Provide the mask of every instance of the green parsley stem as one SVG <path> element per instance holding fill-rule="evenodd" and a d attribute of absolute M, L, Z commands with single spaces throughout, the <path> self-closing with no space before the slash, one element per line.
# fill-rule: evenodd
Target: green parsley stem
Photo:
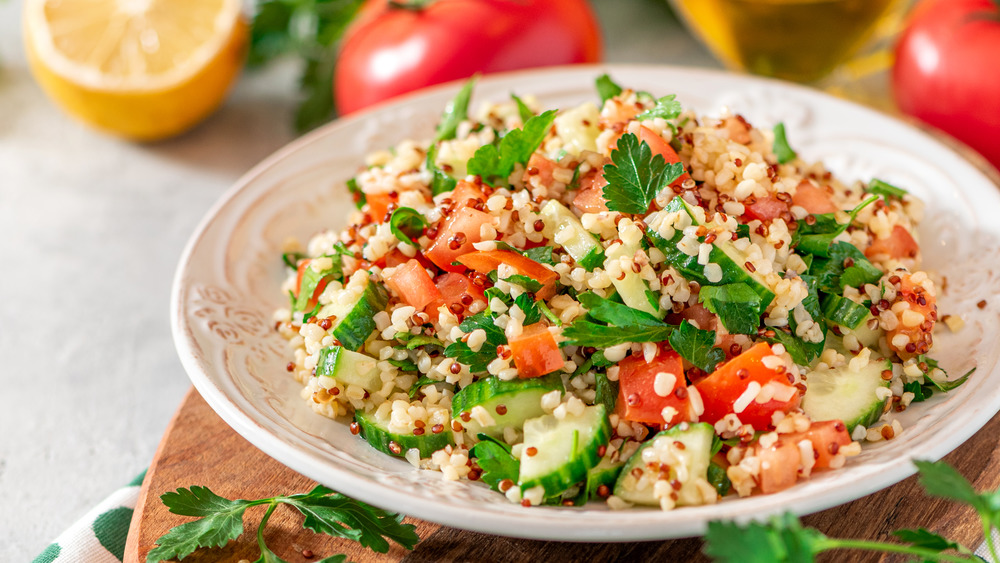
<path fill-rule="evenodd" d="M 942 553 L 931 549 L 883 542 L 851 539 L 828 538 L 822 544 L 822 551 L 833 549 L 854 549 L 911 555 L 933 561 L 960 563 L 976 562 L 980 560 L 974 555 L 958 555 Z"/>
<path fill-rule="evenodd" d="M 982 520 L 984 536 L 988 545 L 992 561 L 996 562 L 1000 560 L 992 534 L 993 524 L 992 519 L 987 517 L 983 517 Z"/>
<path fill-rule="evenodd" d="M 545 303 L 543 300 L 539 300 L 537 303 L 541 311 L 554 325 L 559 326 L 563 325 L 562 321 L 557 317 L 554 314 Z"/>
<path fill-rule="evenodd" d="M 257 531 L 257 540 L 262 553 L 266 553 L 267 551 L 266 545 L 264 539 L 263 532 L 267 522 L 279 503 L 271 500 L 267 510 L 263 516 Z"/>

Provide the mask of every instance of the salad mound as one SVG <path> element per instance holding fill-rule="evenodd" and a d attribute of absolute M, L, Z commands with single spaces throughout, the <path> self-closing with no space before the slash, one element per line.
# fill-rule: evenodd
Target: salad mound
<path fill-rule="evenodd" d="M 645 504 L 665 509 L 716 502 L 723 496 L 777 492 L 818 471 L 839 468 L 867 442 L 892 439 L 904 430 L 894 414 L 967 378 L 950 379 L 929 355 L 938 318 L 934 277 L 921 269 L 916 227 L 923 203 L 904 190 L 880 180 L 843 184 L 820 164 L 801 161 L 786 139 L 784 128 L 756 129 L 739 115 L 698 116 L 674 99 L 628 90 L 604 75 L 597 80 L 598 99 L 570 109 L 543 111 L 530 96 L 492 104 L 469 116 L 472 81 L 447 106 L 432 140 L 404 142 L 372 155 L 348 185 L 358 207 L 345 230 L 319 232 L 303 247 L 293 241 L 285 256 L 290 307 L 275 312 L 276 325 L 293 350 L 288 369 L 303 385 L 302 396 L 319 415 L 352 419 L 351 429 L 377 449 L 452 479 L 479 480 L 525 506 L 606 501 L 613 509 Z"/>

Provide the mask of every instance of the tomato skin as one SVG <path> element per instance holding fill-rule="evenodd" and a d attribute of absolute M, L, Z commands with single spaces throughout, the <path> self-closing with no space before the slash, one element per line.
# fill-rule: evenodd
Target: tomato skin
<path fill-rule="evenodd" d="M 468 207 L 470 203 L 476 203 L 474 201 L 485 202 L 487 198 L 481 189 L 477 185 L 460 179 L 449 197 L 452 201 L 452 205 L 456 209 L 463 207 Z"/>
<path fill-rule="evenodd" d="M 806 180 L 804 180 L 797 186 L 795 195 L 792 196 L 792 204 L 804 208 L 809 214 L 818 214 L 833 213 L 839 210 L 833 202 L 831 195 L 823 188 L 817 186 Z"/>
<path fill-rule="evenodd" d="M 619 362 L 619 394 L 616 404 L 615 411 L 621 419 L 648 424 L 674 424 L 684 421 L 693 421 L 690 398 L 687 393 L 682 359 L 676 352 L 666 347 L 662 347 L 652 361 L 647 364 L 643 354 L 632 354 Z M 656 375 L 663 372 L 675 375 L 674 385 L 665 398 L 655 393 L 654 386 Z M 662 412 L 665 407 L 673 407 L 678 412 L 668 422 L 663 419 Z M 685 388 L 681 398 L 676 393 L 679 388 Z M 631 396 L 632 404 L 628 401 Z"/>
<path fill-rule="evenodd" d="M 587 213 L 597 213 L 608 211 L 607 201 L 603 196 L 603 189 L 608 183 L 604 177 L 603 168 L 596 170 L 591 170 L 580 179 L 580 188 L 573 200 L 572 205 L 581 211 Z"/>
<path fill-rule="evenodd" d="M 435 279 L 435 283 L 442 297 L 440 304 L 451 306 L 454 305 L 459 305 L 466 309 L 472 304 L 466 304 L 463 299 L 468 300 L 466 296 L 471 297 L 473 303 L 477 301 L 484 303 L 486 302 L 484 290 L 478 287 L 465 275 L 460 273 L 449 272 Z"/>
<path fill-rule="evenodd" d="M 386 284 L 402 298 L 405 302 L 418 310 L 422 310 L 430 304 L 442 301 L 442 295 L 427 272 L 417 259 L 411 259 L 397 267 L 390 276 L 386 278 Z"/>
<path fill-rule="evenodd" d="M 734 412 L 734 404 L 746 390 L 751 382 L 756 382 L 762 387 L 771 382 L 789 387 L 788 376 L 784 372 L 768 368 L 763 363 L 763 357 L 773 355 L 769 344 L 762 342 L 755 345 L 719 367 L 710 375 L 696 384 L 705 409 L 698 421 L 713 423 Z M 791 398 L 784 400 L 774 398 L 762 404 L 752 399 L 742 412 L 735 414 L 743 424 L 750 424 L 757 430 L 773 429 L 772 416 L 776 411 L 788 412 L 797 407 L 800 401 L 800 393 L 796 389 Z"/>
<path fill-rule="evenodd" d="M 887 255 L 891 258 L 897 259 L 902 258 L 915 258 L 919 252 L 919 246 L 908 230 L 904 227 L 900 225 L 895 225 L 889 237 L 885 238 L 875 238 L 864 253 L 866 257 L 871 258 L 881 255 Z"/>
<path fill-rule="evenodd" d="M 768 223 L 777 218 L 781 218 L 785 219 L 786 223 L 791 221 L 791 216 L 788 203 L 780 200 L 774 196 L 766 196 L 761 198 L 757 198 L 753 203 L 748 204 L 744 202 L 745 207 L 745 211 L 742 217 L 746 222 L 756 219 L 764 223 Z"/>
<path fill-rule="evenodd" d="M 373 221 L 377 223 L 384 222 L 390 204 L 395 202 L 389 193 L 379 193 L 377 194 L 366 194 L 366 201 L 369 207 L 369 213 Z"/>
<path fill-rule="evenodd" d="M 602 57 L 601 33 L 596 19 L 587 0 L 438 0 L 420 8 L 398 8 L 383 0 L 369 0 L 345 33 L 336 68 L 334 83 L 335 100 L 340 114 L 345 115 L 397 95 L 431 85 L 469 77 L 476 73 L 487 73 L 550 65 L 599 62 Z"/>
<path fill-rule="evenodd" d="M 907 26 L 897 42 L 892 77 L 893 95 L 900 110 L 952 135 L 980 153 L 1000 170 L 1000 95 L 1000 74 L 996 69 L 997 55 L 1000 51 L 1000 7 L 990 0 L 924 0 L 911 12 Z"/>
<path fill-rule="evenodd" d="M 468 207 L 464 207 L 452 213 L 442 224 L 434 241 L 424 254 L 426 258 L 443 270 L 451 272 L 462 272 L 466 267 L 451 265 L 457 258 L 474 250 L 473 244 L 481 240 L 480 229 L 482 224 L 492 222 L 492 217 L 487 213 Z M 451 248 L 449 239 L 460 233 L 466 240 L 456 248 Z"/>
<path fill-rule="evenodd" d="M 478 251 L 458 256 L 457 261 L 475 271 L 485 274 L 497 269 L 500 264 L 507 264 L 514 268 L 518 273 L 538 281 L 543 286 L 535 295 L 541 299 L 547 299 L 553 296 L 556 290 L 555 283 L 558 278 L 558 274 L 539 263 L 513 251 L 505 250 L 494 250 L 492 251 Z"/>
<path fill-rule="evenodd" d="M 323 293 L 331 278 L 323 278 L 318 283 L 312 295 L 305 306 L 305 311 L 310 311 L 317 305 L 319 296 Z M 293 295 L 297 298 L 299 294 L 305 270 L 311 262 L 311 259 L 305 259 L 300 262 L 297 267 L 297 276 L 295 286 L 293 290 Z"/>
<path fill-rule="evenodd" d="M 522 333 L 518 337 L 512 338 L 509 342 L 513 360 L 518 372 L 518 377 L 524 379 L 542 376 L 562 368 L 565 362 L 557 342 L 544 323 L 539 322 L 523 327 Z"/>

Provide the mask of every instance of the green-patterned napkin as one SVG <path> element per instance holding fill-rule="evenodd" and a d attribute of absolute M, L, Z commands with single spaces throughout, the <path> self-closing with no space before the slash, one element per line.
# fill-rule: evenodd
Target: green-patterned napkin
<path fill-rule="evenodd" d="M 33 563 L 118 563 L 122 561 L 130 524 L 145 473 L 145 471 L 124 487 L 113 493 L 61 534 L 38 556 L 34 559 Z"/>

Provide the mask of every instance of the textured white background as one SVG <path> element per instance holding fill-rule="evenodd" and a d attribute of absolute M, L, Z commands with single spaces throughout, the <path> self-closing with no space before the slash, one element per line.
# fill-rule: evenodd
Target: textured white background
<path fill-rule="evenodd" d="M 117 487 L 123 485 L 148 465 L 161 435 L 189 384 L 174 351 L 167 314 L 170 284 L 177 259 L 191 231 L 216 198 L 248 168 L 293 138 L 289 125 L 296 71 L 288 65 L 241 78 L 223 109 L 193 131 L 177 139 L 153 145 L 132 145 L 90 130 L 66 117 L 48 102 L 29 74 L 21 45 L 19 0 L 0 1 L 0 500 L 0 561 L 30 561 L 63 529 Z M 608 62 L 656 62 L 712 67 L 720 66 L 672 19 L 662 0 L 594 0 L 603 25 Z"/>

